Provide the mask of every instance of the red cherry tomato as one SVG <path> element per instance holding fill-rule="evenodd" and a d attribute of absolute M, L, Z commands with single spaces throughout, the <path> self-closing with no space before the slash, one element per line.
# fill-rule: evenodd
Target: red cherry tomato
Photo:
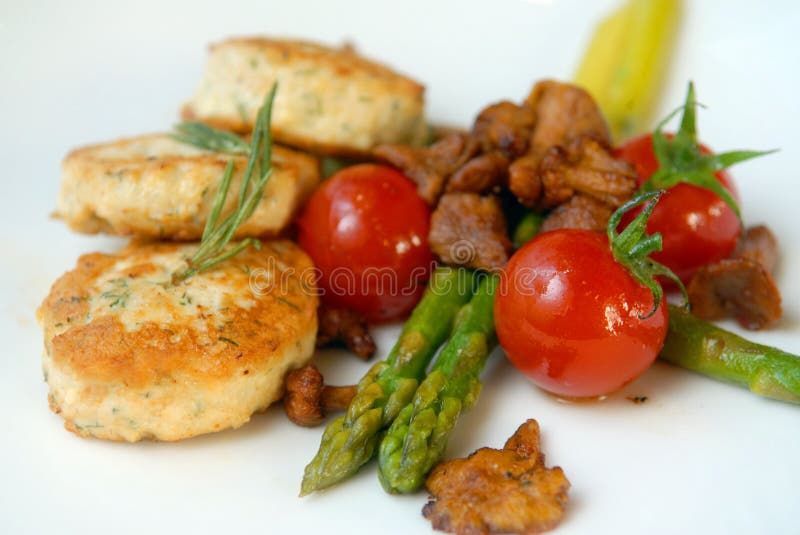
<path fill-rule="evenodd" d="M 663 250 L 652 254 L 652 258 L 670 268 L 683 282 L 688 282 L 699 267 L 729 257 L 733 252 L 741 233 L 741 227 L 734 211 L 716 194 L 708 189 L 688 184 L 678 184 L 667 191 L 656 206 L 647 223 L 647 231 L 652 234 L 659 231 L 662 235 Z M 615 156 L 624 159 L 636 167 L 640 186 L 659 168 L 653 149 L 652 135 L 648 134 L 629 141 L 615 150 Z M 733 196 L 738 202 L 738 195 L 729 174 L 723 170 L 714 174 L 718 180 Z M 626 226 L 641 210 L 631 210 L 622 220 L 622 227 Z M 700 145 L 701 152 L 708 154 L 712 153 L 707 147 Z"/>
<path fill-rule="evenodd" d="M 510 361 L 540 387 L 559 396 L 579 398 L 600 396 L 613 392 L 642 374 L 652 363 L 663 345 L 668 323 L 666 306 L 662 302 L 654 314 L 645 320 L 653 305 L 652 292 L 636 281 L 613 257 L 606 236 L 583 230 L 566 229 L 544 233 L 531 240 L 513 255 L 506 268 L 501 286 L 496 297 L 494 313 L 498 338 Z"/>
<path fill-rule="evenodd" d="M 419 196 L 413 183 L 398 171 L 384 166 L 363 164 L 346 168 L 334 174 L 311 196 L 298 221 L 300 245 L 307 251 L 321 273 L 320 286 L 324 292 L 323 300 L 332 306 L 351 308 L 361 313 L 369 322 L 380 322 L 401 318 L 409 312 L 420 298 L 432 267 L 433 258 L 427 240 L 430 216 L 429 208 Z"/>

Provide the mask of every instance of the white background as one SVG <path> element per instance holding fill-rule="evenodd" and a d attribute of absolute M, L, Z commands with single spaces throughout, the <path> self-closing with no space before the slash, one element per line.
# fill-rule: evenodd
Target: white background
<path fill-rule="evenodd" d="M 316 450 L 321 429 L 303 430 L 287 423 L 279 407 L 257 416 L 244 428 L 173 444 L 118 444 L 79 439 L 63 430 L 60 418 L 48 411 L 40 368 L 41 336 L 33 312 L 55 278 L 74 265 L 79 253 L 118 248 L 119 240 L 77 236 L 47 217 L 54 205 L 63 154 L 77 145 L 169 128 L 200 76 L 207 43 L 232 35 L 261 33 L 302 37 L 335 44 L 350 39 L 366 54 L 384 61 L 426 83 L 429 114 L 435 120 L 466 125 L 484 104 L 506 98 L 521 100 L 535 80 L 546 77 L 570 78 L 595 22 L 615 1 L 372 1 L 130 2 L 28 2 L 0 1 L 0 230 L 0 252 L 0 418 L 4 429 L 0 443 L 0 532 L 55 532 L 222 531 L 362 533 L 428 533 L 431 527 L 419 514 L 426 496 L 390 497 L 381 491 L 372 465 L 334 491 L 301 500 L 296 498 L 303 467 Z M 561 465 L 573 484 L 568 513 L 557 533 L 798 533 L 800 408 L 757 398 L 741 390 L 659 363 L 617 397 L 600 404 L 563 405 L 535 389 L 497 354 L 486 371 L 484 392 L 476 408 L 460 421 L 448 454 L 461 456 L 483 445 L 499 446 L 527 416 L 540 420 L 548 463 Z M 747 222 L 768 221 L 784 247 L 778 281 L 784 293 L 786 317 L 775 330 L 749 336 L 800 354 L 800 247 L 798 243 L 799 163 L 800 3 L 694 0 L 686 15 L 673 77 L 665 91 L 663 112 L 681 103 L 687 78 L 696 80 L 699 99 L 710 107 L 700 115 L 700 136 L 716 149 L 781 147 L 781 152 L 735 169 Z M 328 353 L 319 360 L 330 382 L 352 383 L 366 368 L 354 358 Z M 381 353 L 387 353 L 396 330 L 384 328 L 379 337 Z M 648 395 L 648 402 L 637 406 L 624 399 L 626 395 Z"/>

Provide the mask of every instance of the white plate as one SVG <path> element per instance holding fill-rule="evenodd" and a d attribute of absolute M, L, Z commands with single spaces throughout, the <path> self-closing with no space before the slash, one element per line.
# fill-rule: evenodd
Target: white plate
<path fill-rule="evenodd" d="M 535 80 L 546 77 L 570 78 L 593 25 L 615 2 L 545 0 L 356 2 L 290 1 L 138 2 L 5 3 L 0 21 L 0 165 L 1 274 L 0 340 L 4 341 L 0 366 L 0 419 L 5 427 L 0 446 L 0 532 L 216 531 L 364 533 L 428 533 L 431 526 L 419 515 L 426 496 L 390 497 L 380 489 L 373 465 L 331 492 L 301 500 L 296 498 L 303 467 L 316 451 L 321 430 L 295 428 L 276 407 L 241 429 L 172 444 L 119 444 L 79 439 L 63 430 L 61 419 L 48 410 L 40 368 L 41 336 L 33 312 L 55 278 L 73 266 L 79 253 L 117 248 L 118 240 L 77 236 L 47 217 L 54 204 L 62 155 L 76 145 L 167 128 L 176 120 L 178 107 L 193 89 L 203 66 L 206 43 L 229 35 L 263 33 L 304 37 L 334 43 L 352 39 L 360 49 L 427 83 L 431 118 L 466 125 L 486 103 L 506 98 L 521 99 Z M 660 363 L 616 397 L 603 403 L 572 405 L 558 403 L 529 384 L 497 354 L 486 371 L 484 392 L 475 410 L 461 419 L 448 455 L 463 455 L 483 445 L 499 446 L 528 416 L 540 421 L 548 463 L 562 466 L 572 483 L 568 513 L 557 533 L 798 533 L 800 410 Z M 710 106 L 700 117 L 701 137 L 719 149 L 781 147 L 781 152 L 735 169 L 747 222 L 768 221 L 784 248 L 778 279 L 785 297 L 785 319 L 773 331 L 748 336 L 800 354 L 800 248 L 797 237 L 799 147 L 797 129 L 800 4 L 793 2 L 705 1 L 688 5 L 675 73 L 665 92 L 663 111 L 681 103 L 687 78 L 696 80 L 700 100 Z M 366 366 L 355 359 L 326 356 L 320 360 L 331 381 L 347 383 L 359 377 Z M 389 350 L 397 329 L 379 331 L 380 352 Z M 642 406 L 626 401 L 625 394 L 649 396 Z"/>

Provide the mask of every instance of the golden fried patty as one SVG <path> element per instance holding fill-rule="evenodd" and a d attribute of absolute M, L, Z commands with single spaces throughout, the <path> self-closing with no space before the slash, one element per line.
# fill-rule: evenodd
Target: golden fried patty
<path fill-rule="evenodd" d="M 231 158 L 235 161 L 235 173 L 223 215 L 234 209 L 247 158 L 204 151 L 174 140 L 166 134 L 153 134 L 85 147 L 71 152 L 63 162 L 62 183 L 57 202 L 56 216 L 62 219 L 74 230 L 87 233 L 105 232 L 111 234 L 187 240 L 200 238 L 225 166 Z M 264 197 L 252 217 L 237 230 L 236 237 L 275 235 L 289 223 L 293 214 L 319 182 L 318 162 L 314 157 L 275 145 L 273 149 L 273 174 L 265 188 Z"/>
<path fill-rule="evenodd" d="M 205 74 L 192 99 L 183 107 L 184 118 L 200 120 L 219 127 L 241 132 L 251 131 L 257 111 L 274 82 L 279 83 L 272 118 L 273 135 L 277 141 L 321 154 L 356 157 L 366 154 L 375 146 L 382 143 L 419 145 L 425 140 L 427 128 L 424 117 L 424 87 L 384 66 L 360 57 L 349 47 L 331 48 L 307 42 L 261 38 L 234 38 L 211 46 Z"/>
<path fill-rule="evenodd" d="M 50 387 L 50 407 L 66 419 L 66 428 L 82 436 L 131 441 L 147 438 L 172 441 L 243 425 L 254 412 L 262 410 L 281 397 L 284 374 L 305 364 L 312 355 L 317 327 L 317 300 L 304 277 L 313 265 L 305 253 L 290 241 L 264 242 L 259 252 L 252 247 L 218 267 L 195 276 L 182 283 L 170 284 L 170 277 L 196 245 L 134 243 L 116 255 L 93 253 L 81 257 L 76 268 L 59 278 L 37 313 L 45 332 L 44 376 Z"/>

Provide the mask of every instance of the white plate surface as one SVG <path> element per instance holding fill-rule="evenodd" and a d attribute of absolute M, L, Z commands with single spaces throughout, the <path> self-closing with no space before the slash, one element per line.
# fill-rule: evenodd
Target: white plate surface
<path fill-rule="evenodd" d="M 194 88 L 202 69 L 207 43 L 230 35 L 262 33 L 302 37 L 333 43 L 352 40 L 362 51 L 418 78 L 427 85 L 429 115 L 437 121 L 467 125 L 482 105 L 505 98 L 522 99 L 535 80 L 546 77 L 570 78 L 593 25 L 614 1 L 547 0 L 443 1 L 189 1 L 177 3 L 142 0 L 135 2 L 3 2 L 0 11 L 0 166 L 0 252 L 0 419 L 5 425 L 0 447 L 0 532 L 109 532 L 428 533 L 431 526 L 419 515 L 426 496 L 392 497 L 380 490 L 373 465 L 333 491 L 301 500 L 296 497 L 303 468 L 316 450 L 321 430 L 295 428 L 276 407 L 240 429 L 172 444 L 121 444 L 79 439 L 63 430 L 61 418 L 48 411 L 40 367 L 41 335 L 33 314 L 52 282 L 84 252 L 119 248 L 117 239 L 78 236 L 48 218 L 58 189 L 60 159 L 70 148 L 86 143 L 168 128 L 176 119 L 178 107 Z M 540 421 L 548 463 L 563 466 L 572 484 L 568 514 L 556 533 L 799 533 L 800 408 L 759 398 L 741 390 L 659 363 L 615 398 L 598 404 L 562 404 L 535 389 L 496 353 L 484 376 L 485 388 L 477 407 L 460 421 L 447 454 L 460 457 L 483 445 L 499 446 L 528 416 Z M 747 222 L 768 221 L 784 248 L 778 277 L 785 299 L 785 318 L 776 329 L 748 336 L 800 354 L 800 243 L 798 239 L 800 145 L 797 131 L 800 52 L 800 4 L 788 0 L 770 2 L 693 0 L 687 8 L 676 65 L 664 96 L 663 112 L 681 102 L 687 78 L 696 80 L 700 100 L 710 107 L 700 115 L 701 137 L 717 149 L 781 147 L 779 153 L 735 169 Z M 353 382 L 367 367 L 354 358 L 325 353 L 319 361 L 331 382 Z M 377 334 L 382 355 L 388 351 L 398 329 L 388 327 Z M 633 405 L 625 395 L 648 395 L 645 405 Z"/>

